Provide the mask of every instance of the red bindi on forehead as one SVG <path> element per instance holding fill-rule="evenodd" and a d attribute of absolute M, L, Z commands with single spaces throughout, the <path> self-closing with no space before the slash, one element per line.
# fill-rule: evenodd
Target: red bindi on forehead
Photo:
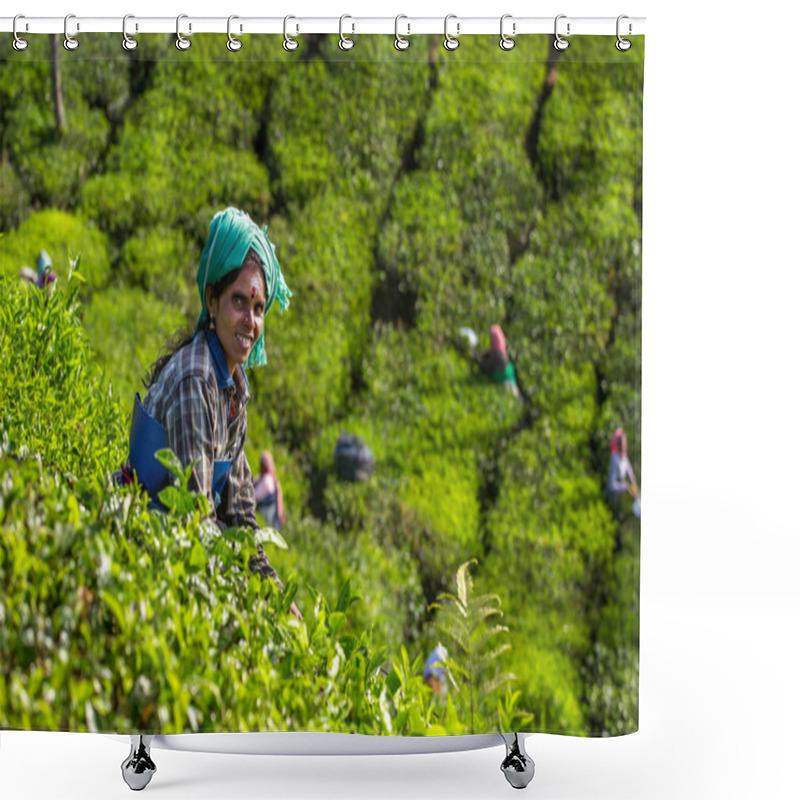
<path fill-rule="evenodd" d="M 250 290 L 251 298 L 255 298 L 258 292 L 262 286 L 260 273 L 256 272 L 250 276 Z"/>

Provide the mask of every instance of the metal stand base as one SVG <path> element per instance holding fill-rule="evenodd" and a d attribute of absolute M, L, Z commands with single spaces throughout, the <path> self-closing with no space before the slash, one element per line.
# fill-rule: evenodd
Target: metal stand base
<path fill-rule="evenodd" d="M 507 780 L 512 787 L 518 789 L 525 789 L 534 776 L 535 770 L 535 764 L 525 751 L 524 744 L 524 738 L 519 734 L 506 734 L 501 734 L 505 742 L 507 754 L 500 767 Z"/>
<path fill-rule="evenodd" d="M 156 766 L 150 755 L 150 745 L 154 737 L 150 735 L 131 735 L 131 750 L 129 755 L 121 765 L 123 779 L 130 788 L 135 791 L 143 790 L 149 783 L 156 771 Z"/>
<path fill-rule="evenodd" d="M 131 743 L 130 753 L 121 766 L 123 778 L 128 786 L 135 791 L 140 791 L 148 785 L 156 771 L 156 766 L 150 755 L 150 748 L 154 735 L 130 735 Z M 524 750 L 524 735 L 513 733 L 501 735 L 506 746 L 506 756 L 499 767 L 512 787 L 518 789 L 525 789 L 534 777 L 535 767 L 534 762 Z"/>

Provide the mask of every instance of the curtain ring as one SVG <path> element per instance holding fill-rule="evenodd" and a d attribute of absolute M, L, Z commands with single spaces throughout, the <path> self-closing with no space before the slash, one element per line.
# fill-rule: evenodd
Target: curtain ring
<path fill-rule="evenodd" d="M 226 45 L 230 52 L 237 52 L 242 49 L 243 44 L 241 40 L 231 35 L 231 22 L 235 19 L 239 19 L 239 17 L 235 15 L 228 16 L 227 29 L 228 40 Z"/>
<path fill-rule="evenodd" d="M 188 50 L 191 45 L 191 40 L 183 36 L 180 31 L 180 24 L 182 19 L 188 18 L 188 14 L 179 14 L 176 20 L 176 39 L 175 44 L 176 48 L 182 51 Z M 191 33 L 191 23 L 189 27 Z"/>
<path fill-rule="evenodd" d="M 402 19 L 407 19 L 407 15 L 398 15 L 395 20 L 395 39 L 394 46 L 397 51 L 406 51 L 410 46 L 410 39 L 400 36 L 399 31 L 399 21 Z M 410 23 L 407 23 L 408 30 L 407 35 L 410 35 Z"/>
<path fill-rule="evenodd" d="M 139 44 L 136 39 L 128 35 L 127 30 L 127 20 L 136 18 L 132 14 L 128 14 L 123 17 L 122 28 L 123 39 L 121 44 L 123 49 L 129 52 L 135 50 Z"/>
<path fill-rule="evenodd" d="M 25 39 L 18 36 L 17 31 L 17 21 L 20 19 L 25 19 L 24 15 L 19 14 L 13 17 L 12 33 L 13 31 L 13 41 L 12 46 L 17 51 L 24 51 L 28 46 L 28 41 Z"/>
<path fill-rule="evenodd" d="M 69 35 L 68 28 L 69 20 L 77 16 L 74 14 L 69 14 L 65 16 L 64 27 L 64 40 L 63 45 L 68 51 L 72 51 L 78 48 L 79 44 L 77 39 Z"/>
<path fill-rule="evenodd" d="M 505 36 L 504 31 L 504 23 L 506 19 L 512 18 L 512 14 L 505 14 L 501 17 L 500 24 L 500 38 L 499 45 L 502 50 L 509 51 L 515 47 L 515 39 Z M 512 33 L 515 33 L 515 23 L 512 23 Z"/>
<path fill-rule="evenodd" d="M 352 19 L 351 15 L 341 15 L 339 23 L 339 33 L 340 37 L 339 46 L 342 51 L 350 51 L 354 46 L 354 42 L 351 38 L 343 36 L 343 23 L 345 19 Z M 354 24 L 353 29 L 354 31 Z"/>
<path fill-rule="evenodd" d="M 284 19 L 283 31 L 284 37 L 283 48 L 288 52 L 295 51 L 299 46 L 299 41 L 289 35 L 287 31 L 288 21 L 292 19 L 296 19 L 296 17 L 288 14 Z"/>
<path fill-rule="evenodd" d="M 554 48 L 559 51 L 565 51 L 569 46 L 569 41 L 559 35 L 558 28 L 559 19 L 566 19 L 567 15 L 561 14 L 556 16 L 554 28 Z M 567 22 L 567 36 L 570 32 L 570 24 Z"/>
<path fill-rule="evenodd" d="M 632 48 L 632 42 L 628 39 L 622 37 L 620 33 L 620 22 L 624 19 L 629 19 L 628 15 L 621 15 L 617 18 L 616 29 L 617 41 L 615 46 L 619 51 L 624 52 Z M 630 35 L 631 27 L 629 23 L 629 33 Z"/>
<path fill-rule="evenodd" d="M 450 36 L 448 32 L 448 23 L 450 19 L 458 17 L 454 14 L 449 14 L 445 17 L 444 26 L 444 37 L 443 46 L 449 51 L 453 51 L 458 48 L 460 43 L 457 37 Z M 459 25 L 457 22 L 456 32 L 459 33 Z"/>

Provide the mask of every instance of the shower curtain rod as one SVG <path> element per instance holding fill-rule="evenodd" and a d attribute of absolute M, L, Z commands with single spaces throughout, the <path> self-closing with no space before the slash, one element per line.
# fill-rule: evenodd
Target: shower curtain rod
<path fill-rule="evenodd" d="M 195 33 L 266 34 L 285 34 L 293 37 L 305 34 L 339 34 L 346 36 L 365 34 L 386 34 L 412 37 L 416 34 L 445 34 L 451 37 L 481 34 L 501 34 L 507 37 L 530 34 L 557 34 L 562 37 L 592 35 L 635 36 L 644 34 L 645 17 L 571 17 L 565 14 L 554 17 L 516 17 L 507 14 L 502 17 L 422 17 L 401 15 L 397 17 L 304 17 L 298 16 L 278 17 L 204 17 L 181 14 L 179 18 L 126 15 L 124 25 L 125 33 L 130 37 L 147 33 L 175 33 L 185 37 Z M 0 31 L 22 35 L 30 34 L 64 34 L 75 38 L 84 33 L 123 33 L 123 16 L 90 17 L 70 14 L 63 17 L 36 17 L 32 16 L 0 17 Z"/>

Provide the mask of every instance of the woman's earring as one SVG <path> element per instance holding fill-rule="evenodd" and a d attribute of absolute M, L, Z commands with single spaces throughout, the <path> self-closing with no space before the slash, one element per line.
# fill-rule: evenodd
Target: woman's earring
<path fill-rule="evenodd" d="M 209 326 L 210 330 L 215 330 L 215 320 L 213 316 L 210 317 L 210 322 Z"/>

